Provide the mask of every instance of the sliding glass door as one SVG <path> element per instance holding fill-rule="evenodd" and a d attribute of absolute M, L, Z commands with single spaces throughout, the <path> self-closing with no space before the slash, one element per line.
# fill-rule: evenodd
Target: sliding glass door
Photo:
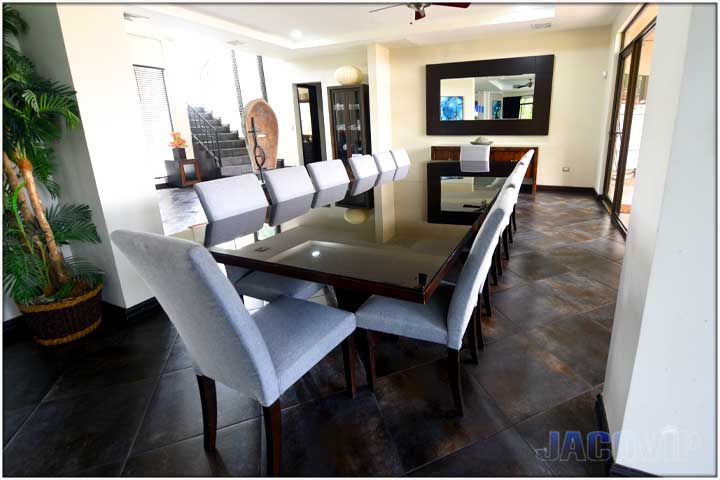
<path fill-rule="evenodd" d="M 614 100 L 612 129 L 610 131 L 604 188 L 604 198 L 614 220 L 624 233 L 628 229 L 632 208 L 632 201 L 637 170 L 637 163 L 641 146 L 641 136 L 645 112 L 654 37 L 657 5 L 646 5 L 631 23 L 623 35 L 624 49 L 620 52 Z"/>

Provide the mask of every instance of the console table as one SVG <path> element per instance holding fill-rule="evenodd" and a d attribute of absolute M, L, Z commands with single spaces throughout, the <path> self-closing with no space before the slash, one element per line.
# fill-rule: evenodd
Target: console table
<path fill-rule="evenodd" d="M 537 173 L 539 157 L 539 148 L 536 146 L 491 146 L 490 155 L 490 161 L 499 162 L 518 162 L 526 152 L 531 149 L 535 150 L 532 162 L 526 174 L 525 178 L 532 180 L 531 189 L 531 193 L 535 194 L 537 186 Z M 450 160 L 459 161 L 460 157 L 460 145 L 444 145 L 440 146 L 431 146 L 431 161 L 446 161 Z"/>

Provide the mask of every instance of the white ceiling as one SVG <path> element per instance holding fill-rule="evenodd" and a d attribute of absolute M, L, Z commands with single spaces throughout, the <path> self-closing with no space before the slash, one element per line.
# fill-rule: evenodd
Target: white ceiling
<path fill-rule="evenodd" d="M 368 11 L 393 4 L 356 3 L 352 4 L 281 4 L 265 3 L 261 4 L 185 4 L 127 5 L 124 11 L 150 17 L 149 21 L 128 29 L 132 32 L 157 37 L 183 38 L 194 37 L 217 42 L 239 41 L 246 44 L 244 48 L 254 52 L 285 57 L 291 57 L 322 53 L 334 53 L 376 42 L 396 47 L 448 42 L 495 33 L 529 31 L 532 24 L 552 22 L 551 30 L 565 30 L 612 24 L 621 6 L 609 4 L 473 4 L 467 9 L 455 8 L 436 5 L 428 7 L 426 18 L 414 22 L 413 11 L 402 4 L 393 8 L 373 13 Z"/>

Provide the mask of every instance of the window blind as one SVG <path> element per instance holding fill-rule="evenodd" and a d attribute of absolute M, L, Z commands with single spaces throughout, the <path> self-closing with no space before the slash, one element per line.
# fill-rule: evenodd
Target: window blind
<path fill-rule="evenodd" d="M 133 65 L 140 102 L 144 135 L 149 157 L 152 162 L 152 170 L 156 178 L 167 176 L 164 161 L 172 158 L 171 148 L 169 146 L 171 139 L 170 133 L 173 129 L 164 75 L 164 69 L 160 68 L 138 65 Z"/>

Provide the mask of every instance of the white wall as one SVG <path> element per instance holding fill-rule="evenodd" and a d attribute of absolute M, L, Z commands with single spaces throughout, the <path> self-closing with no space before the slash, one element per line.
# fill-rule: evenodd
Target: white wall
<path fill-rule="evenodd" d="M 331 117 L 328 108 L 327 87 L 339 85 L 334 78 L 334 73 L 336 69 L 344 65 L 355 65 L 367 76 L 367 56 L 365 48 L 342 55 L 315 56 L 309 58 L 290 61 L 267 57 L 263 57 L 268 101 L 275 112 L 278 120 L 279 137 L 278 158 L 284 158 L 286 165 L 300 165 L 301 154 L 298 149 L 293 94 L 293 84 L 302 83 L 321 83 L 321 89 L 323 97 L 323 109 L 326 145 L 326 154 L 328 159 L 332 158 L 331 127 Z"/>
<path fill-rule="evenodd" d="M 82 127 L 67 133 L 57 145 L 58 179 L 63 188 L 63 201 L 85 203 L 90 206 L 102 243 L 98 245 L 73 245 L 73 252 L 96 263 L 106 271 L 103 300 L 122 307 L 130 307 L 151 297 L 149 290 L 121 255 L 116 255 L 109 238 L 109 233 L 118 228 L 123 228 L 162 233 L 162 226 L 156 199 L 151 165 L 146 157 L 142 135 L 140 109 L 130 57 L 130 48 L 123 24 L 122 8 L 115 5 L 63 5 L 38 4 L 34 5 L 17 5 L 18 9 L 30 25 L 30 34 L 21 40 L 23 52 L 31 58 L 40 74 L 76 88 Z"/>
<path fill-rule="evenodd" d="M 603 393 L 610 431 L 623 433 L 613 444 L 615 459 L 620 464 L 657 475 L 715 475 L 716 459 L 715 404 L 716 382 L 715 246 L 716 238 L 715 212 L 716 146 L 716 93 L 714 89 L 716 68 L 715 37 L 715 5 L 660 5 L 651 78 L 663 80 L 650 82 L 632 217 L 628 234 Z"/>
<path fill-rule="evenodd" d="M 463 120 L 474 120 L 475 116 L 474 104 L 475 96 L 475 78 L 458 78 L 456 79 L 445 79 L 441 81 L 441 96 L 459 96 L 463 98 Z"/>

